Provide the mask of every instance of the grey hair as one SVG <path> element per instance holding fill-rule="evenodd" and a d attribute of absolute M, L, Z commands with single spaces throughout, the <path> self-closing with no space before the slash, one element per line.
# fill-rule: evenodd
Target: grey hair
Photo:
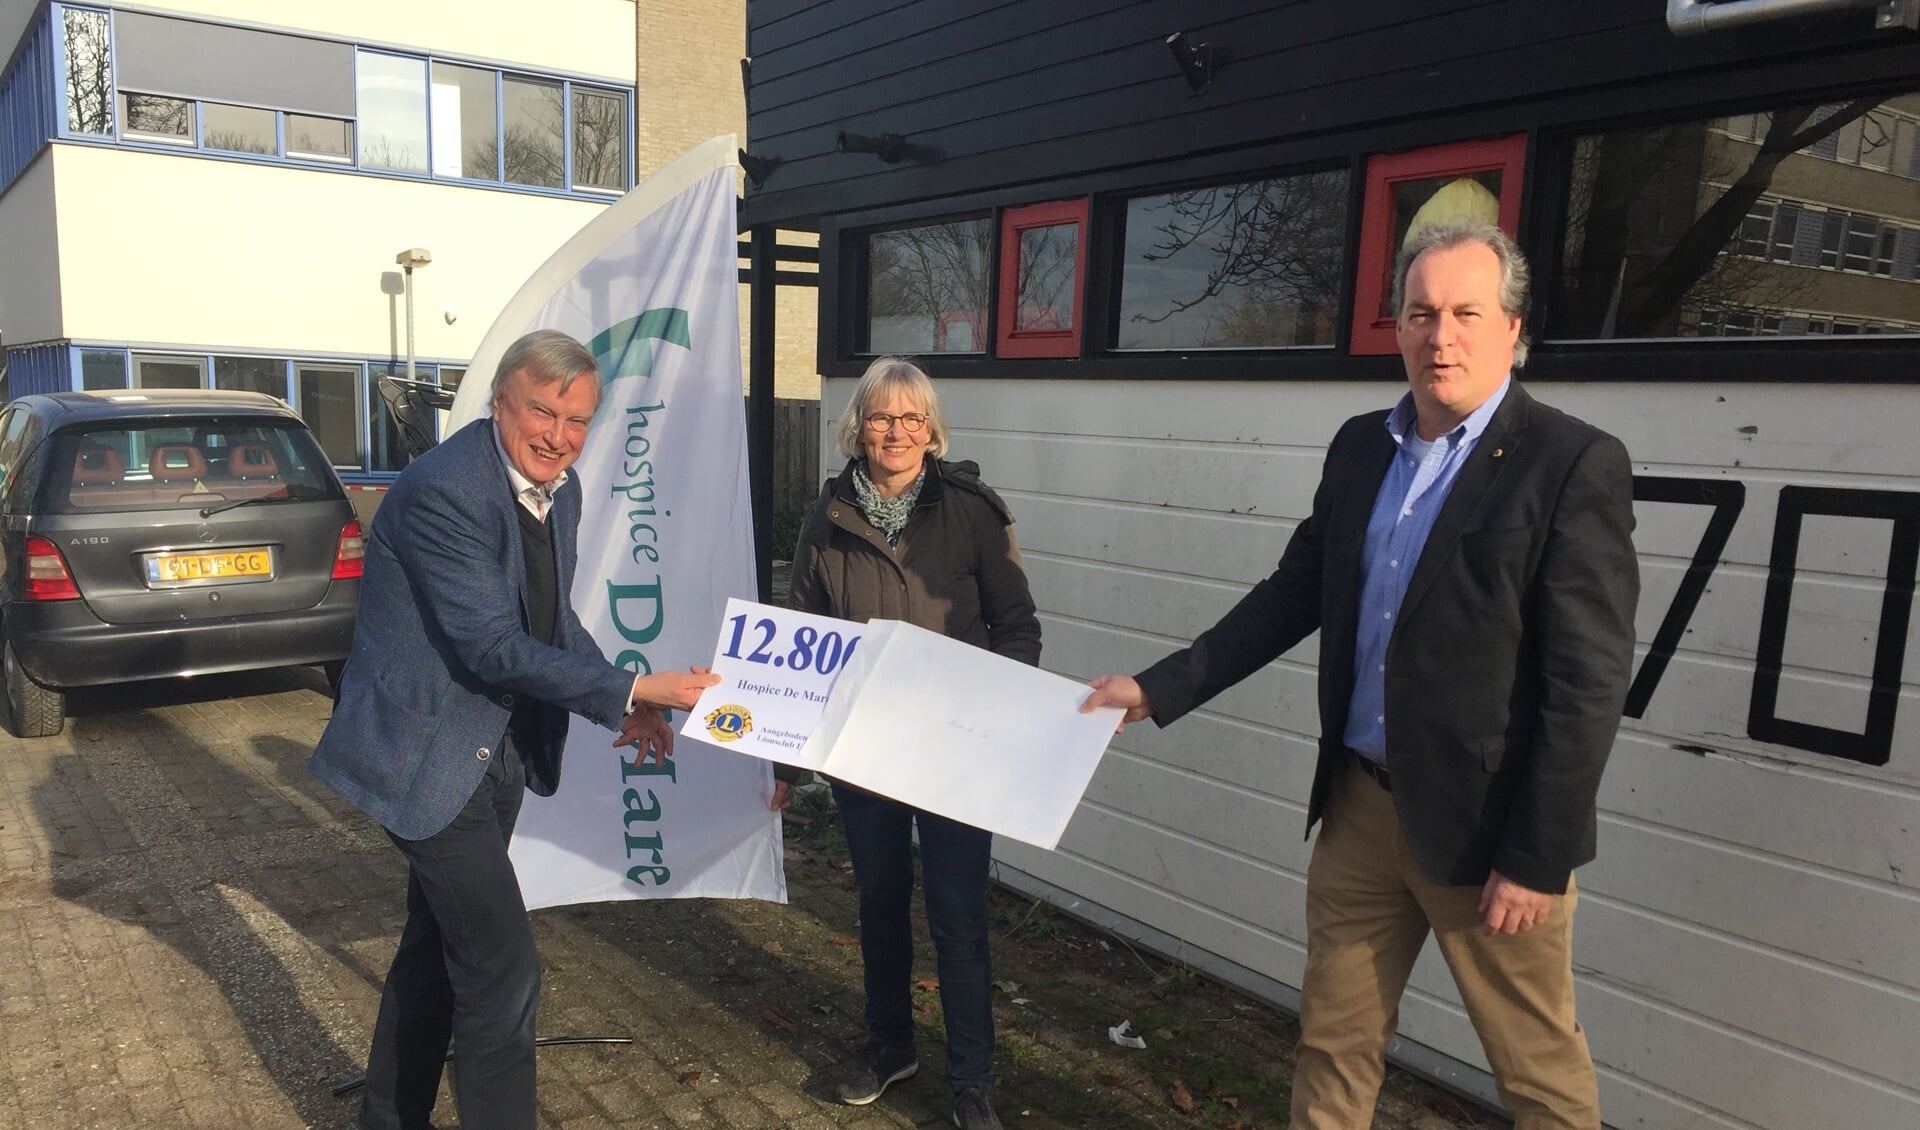
<path fill-rule="evenodd" d="M 1522 329 L 1514 348 L 1513 368 L 1519 369 L 1527 362 L 1530 340 L 1524 325 L 1530 305 L 1530 271 L 1526 258 L 1511 238 L 1494 225 L 1476 222 L 1431 225 L 1420 228 L 1408 239 L 1396 258 L 1392 278 L 1390 302 L 1397 322 L 1403 313 L 1407 279 L 1415 258 L 1428 251 L 1443 250 L 1478 243 L 1492 251 L 1500 263 L 1499 300 L 1504 315 L 1522 320 Z"/>
<path fill-rule="evenodd" d="M 583 344 L 561 331 L 544 329 L 527 333 L 512 343 L 501 357 L 492 379 L 491 394 L 496 399 L 503 393 L 514 374 L 524 370 L 529 383 L 538 387 L 559 383 L 558 392 L 564 393 L 576 379 L 591 375 L 598 390 L 598 360 Z"/>
<path fill-rule="evenodd" d="M 864 454 L 861 438 L 865 417 L 874 404 L 885 401 L 895 391 L 903 391 L 922 406 L 928 418 L 929 439 L 926 450 L 932 457 L 939 458 L 947 452 L 948 434 L 934 385 L 926 373 L 910 361 L 897 357 L 879 357 L 872 362 L 857 383 L 837 426 L 838 445 L 842 454 L 851 458 Z"/>

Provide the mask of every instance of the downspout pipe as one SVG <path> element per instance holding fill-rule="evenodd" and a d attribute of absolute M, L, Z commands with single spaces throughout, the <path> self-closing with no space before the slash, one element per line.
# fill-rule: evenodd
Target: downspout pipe
<path fill-rule="evenodd" d="M 1690 37 L 1714 31 L 1805 16 L 1855 9 L 1879 7 L 1883 0 L 1722 0 L 1718 2 L 1703 0 L 1668 0 L 1666 22 L 1671 32 L 1680 37 Z"/>

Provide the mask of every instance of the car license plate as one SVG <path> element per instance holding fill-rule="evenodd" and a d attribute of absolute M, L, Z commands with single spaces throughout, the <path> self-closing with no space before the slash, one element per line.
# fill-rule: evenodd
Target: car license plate
<path fill-rule="evenodd" d="M 163 553 L 148 555 L 145 564 L 148 584 L 161 586 L 209 582 L 263 581 L 272 579 L 272 554 L 269 548 L 246 549 L 196 553 Z"/>

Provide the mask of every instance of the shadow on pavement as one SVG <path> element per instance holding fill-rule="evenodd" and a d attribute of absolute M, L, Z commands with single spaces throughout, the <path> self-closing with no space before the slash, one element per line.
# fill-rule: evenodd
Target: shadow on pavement
<path fill-rule="evenodd" d="M 33 789 L 32 807 L 49 828 L 77 806 L 114 830 L 94 853 L 54 851 L 49 859 L 54 894 L 115 921 L 144 928 L 202 971 L 218 991 L 272 1083 L 307 1126 L 345 1125 L 353 1110 L 327 1094 L 331 1083 L 360 1071 L 360 1059 L 339 1046 L 331 1032 L 352 1026 L 345 1016 L 359 981 L 378 982 L 346 944 L 385 930 L 374 913 L 342 911 L 362 900 L 367 871 L 398 873 L 388 861 L 359 850 L 341 819 L 348 808 L 305 772 L 314 731 L 314 707 L 306 693 L 327 691 L 318 669 L 291 669 L 132 684 L 71 695 L 69 729 L 74 753 L 55 759 L 55 773 Z M 165 1017 L 170 1056 L 186 1054 L 178 1040 L 217 1043 L 218 1017 Z M 175 997 L 147 1003 L 150 1010 L 184 1007 Z M 245 714 L 221 700 L 250 695 Z M 388 897 L 400 890 L 398 879 L 380 886 Z M 244 1080 L 225 1078 L 219 1085 L 238 1089 Z M 323 1019 L 309 1002 L 335 1014 Z"/>

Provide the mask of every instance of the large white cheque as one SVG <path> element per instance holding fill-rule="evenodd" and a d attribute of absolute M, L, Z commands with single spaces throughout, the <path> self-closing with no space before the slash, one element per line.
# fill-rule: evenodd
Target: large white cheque
<path fill-rule="evenodd" d="M 1078 708 L 1089 692 L 1085 685 L 903 622 L 876 620 L 863 625 L 739 602 L 730 605 L 713 666 L 723 682 L 706 691 L 682 732 L 690 737 L 807 768 L 922 809 L 1050 850 L 1057 845 L 1122 715 L 1116 706 L 1082 715 Z M 832 661 L 822 676 L 823 651 Z M 794 734 L 807 735 L 795 749 Z"/>
<path fill-rule="evenodd" d="M 824 709 L 830 692 L 868 629 L 867 625 L 729 598 L 711 667 L 722 681 L 704 691 L 680 731 L 682 735 L 756 757 L 817 769 L 824 768 L 803 750 Z"/>

